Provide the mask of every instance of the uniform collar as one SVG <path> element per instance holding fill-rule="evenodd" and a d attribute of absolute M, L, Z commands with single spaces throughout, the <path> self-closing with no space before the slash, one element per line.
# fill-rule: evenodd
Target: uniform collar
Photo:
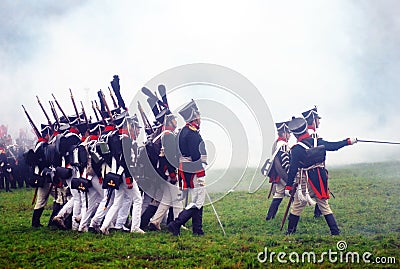
<path fill-rule="evenodd" d="M 311 137 L 310 134 L 306 133 L 297 138 L 297 141 L 300 142 L 303 140 L 308 138 Z"/>
<path fill-rule="evenodd" d="M 288 140 L 286 138 L 282 137 L 278 137 L 277 141 L 281 141 L 288 142 Z"/>
<path fill-rule="evenodd" d="M 198 131 L 197 125 L 196 127 L 195 125 L 190 123 L 186 123 L 186 125 L 190 130 L 194 131 Z"/>

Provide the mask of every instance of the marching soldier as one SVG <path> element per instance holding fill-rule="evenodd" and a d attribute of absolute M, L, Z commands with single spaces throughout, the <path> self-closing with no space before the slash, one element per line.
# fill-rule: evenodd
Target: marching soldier
<path fill-rule="evenodd" d="M 100 230 L 103 234 L 108 234 L 110 228 L 114 226 L 112 223 L 115 219 L 115 228 L 118 230 L 123 229 L 123 225 L 126 221 L 131 206 L 132 204 L 132 218 L 131 233 L 145 233 L 140 227 L 140 216 L 142 205 L 142 200 L 138 185 L 134 179 L 135 175 L 131 175 L 128 166 L 130 163 L 132 158 L 131 153 L 132 143 L 132 139 L 136 139 L 139 134 L 138 122 L 135 119 L 132 127 L 136 130 L 132 133 L 130 133 L 126 127 L 130 125 L 126 121 L 125 115 L 123 121 L 118 128 L 117 138 L 115 135 L 113 141 L 110 147 L 112 158 L 115 159 L 117 165 L 116 174 L 124 179 L 116 190 L 113 204 L 110 208 L 105 216 L 103 223 Z M 123 147 L 128 150 L 123 153 Z M 130 137 L 132 134 L 135 137 Z"/>
<path fill-rule="evenodd" d="M 307 123 L 307 130 L 311 137 L 314 138 L 319 138 L 317 131 L 318 127 L 319 129 L 320 121 L 321 117 L 319 116 L 316 105 L 315 107 L 309 110 L 302 113 L 302 115 L 306 121 Z M 315 205 L 314 214 L 314 218 L 317 218 L 322 216 L 322 214 L 318 206 L 318 204 Z"/>
<path fill-rule="evenodd" d="M 110 153 L 110 149 L 107 142 L 109 138 L 115 133 L 116 129 L 114 125 L 108 124 L 104 129 L 104 131 L 101 135 L 98 140 L 98 144 L 95 148 L 97 154 L 92 155 L 92 160 L 94 156 L 99 156 L 98 159 L 101 159 L 94 166 L 100 166 L 100 173 L 99 178 L 102 182 L 103 194 L 103 198 L 100 202 L 95 213 L 90 222 L 89 226 L 88 231 L 94 233 L 100 233 L 101 222 L 107 213 L 114 200 L 114 193 L 103 187 L 105 178 L 105 170 L 110 171 L 112 164 Z M 92 161 L 92 166 L 94 162 Z"/>
<path fill-rule="evenodd" d="M 185 224 L 192 217 L 192 227 L 194 235 L 204 235 L 202 227 L 202 221 L 203 207 L 205 200 L 206 193 L 204 176 L 205 178 L 205 171 L 202 164 L 206 164 L 207 157 L 204 142 L 199 132 L 201 120 L 199 111 L 196 104 L 193 99 L 192 101 L 179 111 L 179 113 L 184 119 L 186 124 L 181 130 L 178 135 L 178 143 L 181 156 L 179 162 L 179 169 L 178 173 L 180 185 L 182 189 L 189 189 L 189 194 L 191 194 L 191 201 L 188 205 L 179 215 L 175 220 L 168 225 L 168 230 L 175 236 L 179 236 L 181 226 Z"/>
<path fill-rule="evenodd" d="M 86 178 L 90 181 L 91 187 L 87 193 L 87 202 L 88 208 L 83 211 L 82 217 L 79 225 L 78 232 L 88 232 L 90 222 L 92 217 L 95 213 L 98 207 L 98 205 L 103 198 L 103 194 L 101 178 L 101 163 L 99 164 L 100 160 L 93 158 L 91 154 L 96 154 L 92 152 L 94 152 L 96 147 L 97 142 L 102 129 L 104 126 L 100 122 L 96 122 L 89 125 L 88 136 L 82 144 L 84 146 L 87 153 L 88 161 L 87 159 Z"/>
<path fill-rule="evenodd" d="M 75 150 L 81 142 L 81 136 L 78 128 L 73 125 L 64 136 L 61 142 L 61 151 L 63 154 L 63 162 L 62 167 L 73 170 L 69 177 L 65 180 L 67 185 L 70 189 L 72 195 L 72 199 L 67 202 L 53 219 L 53 221 L 61 228 L 66 229 L 64 221 L 71 213 L 73 214 L 72 219 L 72 230 L 78 230 L 81 217 L 82 200 L 81 193 L 76 189 L 72 189 L 72 178 L 79 178 L 80 174 L 80 170 L 78 157 Z"/>
<path fill-rule="evenodd" d="M 117 216 L 114 229 L 119 231 L 140 233 L 144 232 L 140 228 L 140 224 L 142 205 L 142 197 L 136 180 L 140 174 L 137 158 L 137 144 L 136 140 L 140 133 L 141 125 L 140 127 L 136 114 L 131 118 L 127 118 L 127 129 L 123 129 L 120 132 L 122 141 L 121 141 L 125 151 L 122 162 L 125 172 L 125 178 L 126 189 L 124 189 L 125 194 Z M 128 218 L 131 207 L 132 207 L 131 214 L 131 229 L 125 226 L 125 224 Z M 133 149 L 133 155 L 128 153 L 132 153 Z"/>
<path fill-rule="evenodd" d="M 4 144 L 0 144 L 0 180 L 1 182 L 0 186 L 5 186 L 6 193 L 7 192 L 11 192 L 10 187 L 12 176 L 11 172 L 12 172 L 11 166 L 9 162 L 8 161 L 6 146 Z"/>
<path fill-rule="evenodd" d="M 32 227 L 36 228 L 44 226 L 40 223 L 40 219 L 44 210 L 44 208 L 47 203 L 51 189 L 52 184 L 51 183 L 52 179 L 50 166 L 52 165 L 49 159 L 50 155 L 48 150 L 49 144 L 49 140 L 52 135 L 51 127 L 42 125 L 41 138 L 39 138 L 31 157 L 32 162 L 28 163 L 31 163 L 34 169 L 34 178 L 36 182 L 40 182 L 36 187 L 36 197 L 33 215 L 32 218 Z"/>
<path fill-rule="evenodd" d="M 177 168 L 178 164 L 176 138 L 174 132 L 177 126 L 177 122 L 174 115 L 172 114 L 166 109 L 159 114 L 163 114 L 155 118 L 160 122 L 163 122 L 163 130 L 160 138 L 162 146 L 159 161 L 159 174 L 164 176 L 166 182 L 162 182 L 163 188 L 163 193 L 162 198 L 156 212 L 150 222 L 149 227 L 150 230 L 161 230 L 160 224 L 172 205 L 174 220 L 182 210 L 183 206 L 182 201 L 178 199 L 179 191 L 176 185 L 177 181 Z"/>
<path fill-rule="evenodd" d="M 267 221 L 273 219 L 277 212 L 279 206 L 284 196 L 285 188 L 286 183 L 288 175 L 287 174 L 289 170 L 289 154 L 288 141 L 290 137 L 290 132 L 288 126 L 288 122 L 283 122 L 279 123 L 276 123 L 276 126 L 278 134 L 278 138 L 273 145 L 273 150 L 272 154 L 273 161 L 271 169 L 269 173 L 270 181 L 273 195 L 273 199 L 269 208 L 266 218 Z"/>
<path fill-rule="evenodd" d="M 336 142 L 329 142 L 319 138 L 312 138 L 307 131 L 307 123 L 305 119 L 301 118 L 293 118 L 289 124 L 290 131 L 294 134 L 297 139 L 297 143 L 291 149 L 290 167 L 287 180 L 285 194 L 295 194 L 292 208 L 290 213 L 288 226 L 286 234 L 291 234 L 295 233 L 301 213 L 306 205 L 311 205 L 315 202 L 310 197 L 314 198 L 326 220 L 332 235 L 339 235 L 340 231 L 338 227 L 332 211 L 328 203 L 329 196 L 327 174 L 324 165 L 326 151 L 335 151 L 345 146 L 355 144 L 358 140 L 349 138 Z M 318 145 L 315 148 L 314 144 Z"/>

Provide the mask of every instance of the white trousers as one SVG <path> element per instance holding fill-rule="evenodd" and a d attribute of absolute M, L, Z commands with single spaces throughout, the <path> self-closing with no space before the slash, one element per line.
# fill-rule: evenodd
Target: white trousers
<path fill-rule="evenodd" d="M 176 218 L 183 209 L 183 204 L 181 198 L 181 192 L 177 186 L 166 182 L 166 184 L 163 189 L 163 195 L 159 205 L 156 212 L 152 218 L 150 222 L 151 223 L 152 223 L 158 227 L 163 219 L 167 213 L 170 207 L 173 207 L 174 219 Z"/>
<path fill-rule="evenodd" d="M 194 187 L 193 189 L 189 189 L 188 193 L 191 197 L 191 202 L 187 205 L 185 209 L 195 208 L 195 207 L 199 209 L 204 206 L 206 194 L 204 177 L 200 178 L 197 178 L 197 176 L 194 176 L 193 183 L 194 183 Z"/>
<path fill-rule="evenodd" d="M 102 187 L 97 176 L 93 176 L 91 179 L 92 185 L 87 195 L 88 199 L 87 204 L 88 202 L 88 208 L 83 212 L 81 220 L 79 226 L 79 231 L 87 231 L 92 217 L 96 212 L 100 203 L 102 200 L 104 195 Z M 85 203 L 84 206 L 86 209 L 86 205 Z M 84 193 L 82 196 L 86 195 Z M 82 199 L 87 199 L 84 197 L 84 198 Z"/>
<path fill-rule="evenodd" d="M 112 192 L 112 196 L 108 205 L 106 209 L 105 207 L 107 200 L 108 191 L 107 189 L 103 189 L 103 198 L 100 202 L 98 206 L 95 214 L 92 218 L 90 223 L 90 227 L 94 227 L 99 228 L 103 219 L 112 205 L 113 203 L 114 198 L 115 194 L 115 191 Z"/>
<path fill-rule="evenodd" d="M 136 182 L 137 181 L 133 181 L 133 188 L 128 190 L 126 183 L 124 182 L 120 185 L 119 189 L 114 191 L 115 193 L 114 203 L 110 208 L 106 215 L 103 223 L 101 227 L 102 230 L 106 230 L 112 227 L 121 228 L 124 223 L 125 223 L 128 216 L 130 208 L 132 204 L 132 222 L 131 231 L 139 228 L 140 224 L 140 220 L 142 205 L 142 200 L 138 186 Z"/>

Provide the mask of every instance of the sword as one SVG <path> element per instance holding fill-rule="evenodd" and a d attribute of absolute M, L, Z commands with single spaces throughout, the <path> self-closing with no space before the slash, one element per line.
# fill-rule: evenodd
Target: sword
<path fill-rule="evenodd" d="M 204 189 L 205 192 L 209 200 L 215 215 L 221 228 L 224 235 L 225 237 L 226 235 L 226 233 L 220 219 L 218 214 L 209 195 L 206 189 Z"/>
<path fill-rule="evenodd" d="M 357 142 L 375 143 L 385 144 L 389 144 L 400 145 L 400 142 L 394 142 L 384 141 L 368 140 L 357 139 Z"/>

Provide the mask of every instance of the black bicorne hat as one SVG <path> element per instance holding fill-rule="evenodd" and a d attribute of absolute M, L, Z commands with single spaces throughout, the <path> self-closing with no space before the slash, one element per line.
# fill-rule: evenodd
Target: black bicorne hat
<path fill-rule="evenodd" d="M 305 119 L 303 118 L 291 118 L 293 119 L 289 122 L 288 126 L 291 132 L 295 135 L 300 135 L 307 132 L 307 123 Z"/>
<path fill-rule="evenodd" d="M 275 123 L 276 127 L 278 132 L 284 132 L 289 133 L 290 131 L 288 126 L 289 122 L 288 120 L 287 122 L 283 122 Z"/>
<path fill-rule="evenodd" d="M 310 118 L 314 119 L 316 118 L 320 119 L 321 118 L 318 113 L 316 105 L 315 107 L 302 113 L 302 115 L 307 121 Z"/>
<path fill-rule="evenodd" d="M 103 122 L 99 121 L 100 122 L 97 122 L 89 124 L 89 134 L 93 135 L 96 134 L 104 129 L 105 126 L 104 126 Z"/>
<path fill-rule="evenodd" d="M 156 115 L 156 119 L 159 123 L 164 124 L 164 123 L 166 119 L 168 120 L 174 118 L 175 118 L 175 114 L 174 116 L 168 108 L 164 108 L 160 113 L 158 113 L 157 117 Z"/>
<path fill-rule="evenodd" d="M 185 122 L 189 122 L 192 121 L 198 117 L 200 113 L 196 104 L 194 100 L 192 98 L 191 102 L 190 102 L 181 109 L 178 113 L 184 118 Z"/>
<path fill-rule="evenodd" d="M 53 131 L 52 133 L 52 129 L 49 125 L 43 124 L 41 124 L 41 132 L 40 130 L 42 137 L 45 137 L 47 135 L 52 135 Z"/>
<path fill-rule="evenodd" d="M 123 128 L 124 125 L 127 117 L 128 115 L 128 113 L 127 112 L 123 112 L 113 119 L 113 121 L 115 125 L 118 129 Z"/>
<path fill-rule="evenodd" d="M 79 132 L 81 135 L 85 135 L 86 132 L 88 128 L 88 125 L 85 123 L 79 123 L 81 124 L 77 124 L 76 127 L 79 131 Z"/>

